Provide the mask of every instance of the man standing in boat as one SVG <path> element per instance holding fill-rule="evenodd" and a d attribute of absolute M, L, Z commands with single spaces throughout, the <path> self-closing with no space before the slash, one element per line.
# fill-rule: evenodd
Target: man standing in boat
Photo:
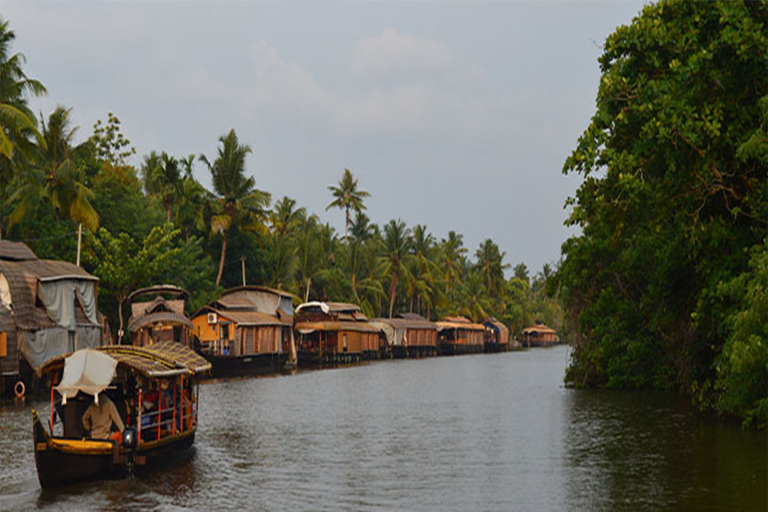
<path fill-rule="evenodd" d="M 109 439 L 111 435 L 111 428 L 114 423 L 121 435 L 124 429 L 124 425 L 119 415 L 115 405 L 107 396 L 104 392 L 100 392 L 97 396 L 95 401 L 88 408 L 83 416 L 83 427 L 90 433 L 90 437 L 96 439 Z"/>

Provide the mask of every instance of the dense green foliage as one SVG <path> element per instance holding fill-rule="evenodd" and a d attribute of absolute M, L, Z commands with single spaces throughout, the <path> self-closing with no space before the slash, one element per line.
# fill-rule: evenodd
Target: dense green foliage
<path fill-rule="evenodd" d="M 564 299 L 566 331 L 576 346 L 566 379 L 574 386 L 677 389 L 691 394 L 700 406 L 766 426 L 768 369 L 765 303 L 766 236 L 768 232 L 768 142 L 766 138 L 766 112 L 768 88 L 768 9 L 765 3 L 664 1 L 646 6 L 629 26 L 622 26 L 607 38 L 600 61 L 602 75 L 597 97 L 597 112 L 564 166 L 564 173 L 581 173 L 584 179 L 571 204 L 570 224 L 581 227 L 581 233 L 563 244 L 563 259 L 557 277 Z"/>
<path fill-rule="evenodd" d="M 223 289 L 246 284 L 259 284 L 290 291 L 299 300 L 327 300 L 357 303 L 369 317 L 416 311 L 434 320 L 445 315 L 465 315 L 477 322 L 494 315 L 517 333 L 537 320 L 558 328 L 562 322 L 558 301 L 547 296 L 545 285 L 550 266 L 531 279 L 524 264 L 525 273 L 505 280 L 505 255 L 490 238 L 482 243 L 471 262 L 461 235 L 452 231 L 440 242 L 422 225 L 410 227 L 400 220 L 392 220 L 380 227 L 363 213 L 369 192 L 358 189 L 358 179 L 346 168 L 337 184 L 329 186 L 330 208 L 341 208 L 346 216 L 344 237 L 286 196 L 271 206 L 271 195 L 257 188 L 253 172 L 246 166 L 251 147 L 240 142 L 234 130 L 221 137 L 215 158 L 191 155 L 177 158 L 159 149 L 143 156 L 138 170 L 128 162 L 135 151 L 121 130 L 119 118 L 111 112 L 79 144 L 69 121 L 72 110 L 60 107 L 39 125 L 33 115 L 25 125 L 0 125 L 5 136 L 25 150 L 0 157 L 0 236 L 27 243 L 40 257 L 76 261 L 78 223 L 84 226 L 82 265 L 100 278 L 99 307 L 109 320 L 114 334 L 125 330 L 128 297 L 135 289 L 162 283 L 178 285 L 190 291 L 189 313 L 218 297 Z M 0 75 L 0 102 L 25 106 L 26 94 L 44 91 L 35 81 L 7 92 L 2 87 L 8 75 Z M 194 177 L 194 163 L 201 162 L 212 177 L 213 191 L 206 190 Z M 0 21 L 0 73 L 9 53 L 7 23 Z M 28 80 L 19 67 L 12 73 L 16 80 Z"/>

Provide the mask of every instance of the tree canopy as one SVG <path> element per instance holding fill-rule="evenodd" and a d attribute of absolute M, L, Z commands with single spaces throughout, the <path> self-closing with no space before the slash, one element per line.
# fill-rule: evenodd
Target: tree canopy
<path fill-rule="evenodd" d="M 720 368 L 727 364 L 736 333 L 732 320 L 741 306 L 723 296 L 722 286 L 750 270 L 750 254 L 764 252 L 768 223 L 768 177 L 766 173 L 765 126 L 760 107 L 768 92 L 768 11 L 765 3 L 663 1 L 646 6 L 630 25 L 619 27 L 606 41 L 599 61 L 602 74 L 597 96 L 597 110 L 562 171 L 583 175 L 581 186 L 567 204 L 571 207 L 568 223 L 580 227 L 582 233 L 562 244 L 563 260 L 557 275 L 564 300 L 568 336 L 577 344 L 566 378 L 571 384 L 625 388 L 681 389 L 692 395 L 703 408 L 715 407 L 720 413 L 742 415 L 756 403 L 726 406 L 718 397 L 727 396 L 731 385 Z M 738 336 L 765 348 L 765 330 Z M 754 368 L 759 382 L 766 382 L 766 364 Z"/>

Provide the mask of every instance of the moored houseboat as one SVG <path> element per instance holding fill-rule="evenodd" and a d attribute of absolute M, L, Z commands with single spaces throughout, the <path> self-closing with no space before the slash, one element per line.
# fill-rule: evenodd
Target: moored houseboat
<path fill-rule="evenodd" d="M 210 364 L 192 350 L 176 342 L 166 341 L 143 347 L 116 345 L 95 349 L 85 349 L 50 360 L 38 370 L 40 378 L 50 386 L 51 403 L 49 413 L 42 416 L 33 408 L 33 432 L 35 460 L 40 483 L 43 488 L 83 480 L 121 478 L 143 466 L 167 459 L 171 454 L 189 448 L 194 442 L 198 416 L 198 378 L 210 369 Z"/>
<path fill-rule="evenodd" d="M 131 304 L 131 316 L 127 325 L 131 335 L 131 341 L 134 346 L 145 346 L 162 341 L 175 341 L 189 347 L 193 347 L 193 326 L 185 313 L 185 301 L 189 295 L 186 290 L 172 285 L 160 285 L 136 290 L 127 297 Z"/>
<path fill-rule="evenodd" d="M 486 329 L 486 336 L 484 342 L 484 351 L 488 353 L 498 352 L 502 352 L 510 350 L 509 330 L 503 323 L 492 317 L 491 317 L 482 322 Z"/>
<path fill-rule="evenodd" d="M 323 366 L 359 362 L 364 360 L 377 359 L 385 343 L 380 326 L 370 323 L 365 315 L 361 313 L 359 306 L 353 304 L 326 302 L 309 302 L 297 306 L 295 329 L 299 335 L 298 350 L 299 365 L 316 366 Z"/>
<path fill-rule="evenodd" d="M 484 343 L 486 330 L 484 324 L 476 324 L 464 317 L 446 317 L 436 322 L 438 333 L 438 350 L 440 355 L 454 355 L 483 352 L 484 348 Z"/>
<path fill-rule="evenodd" d="M 403 313 L 394 318 L 378 318 L 371 320 L 371 323 L 380 327 L 386 338 L 388 351 L 395 358 L 412 358 L 433 356 L 437 355 L 438 346 L 437 339 L 437 325 L 418 314 L 412 313 Z"/>
<path fill-rule="evenodd" d="M 560 343 L 560 339 L 555 330 L 543 324 L 540 323 L 523 330 L 522 335 L 522 345 L 526 347 L 535 347 L 554 346 Z"/>
<path fill-rule="evenodd" d="M 76 265 L 64 261 L 39 259 L 25 244 L 0 239 L 0 370 L 2 374 L 0 389 L 7 395 L 11 389 L 18 395 L 23 395 L 26 388 L 34 379 L 33 371 L 51 359 L 78 349 L 98 347 L 108 342 L 108 329 L 104 329 L 105 319 L 97 310 L 98 279 Z"/>
<path fill-rule="evenodd" d="M 223 377 L 274 373 L 296 365 L 296 352 L 293 328 L 293 308 L 292 295 L 282 291 L 260 286 L 248 285 L 227 290 L 221 298 L 200 309 L 192 318 L 194 332 L 199 340 L 198 350 L 213 366 L 212 373 L 213 377 Z"/>

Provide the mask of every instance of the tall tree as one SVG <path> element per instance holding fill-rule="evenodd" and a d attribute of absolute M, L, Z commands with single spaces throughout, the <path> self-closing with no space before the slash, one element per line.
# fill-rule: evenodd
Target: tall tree
<path fill-rule="evenodd" d="M 490 239 L 486 239 L 479 247 L 476 253 L 476 265 L 482 274 L 485 286 L 490 298 L 500 297 L 506 281 L 503 272 L 511 266 L 502 262 L 506 253 L 500 251 L 499 247 Z"/>
<path fill-rule="evenodd" d="M 14 32 L 10 30 L 8 21 L 0 18 L 0 156 L 12 159 L 15 146 L 21 141 L 26 140 L 29 135 L 37 132 L 37 122 L 34 115 L 27 105 L 27 97 L 32 96 L 36 97 L 46 94 L 46 88 L 38 81 L 27 77 L 22 68 L 26 61 L 24 55 L 20 53 L 11 54 L 11 45 L 15 38 Z"/>
<path fill-rule="evenodd" d="M 219 138 L 220 146 L 215 160 L 211 163 L 205 155 L 200 155 L 200 160 L 205 163 L 212 175 L 214 191 L 217 195 L 211 220 L 211 231 L 222 235 L 222 247 L 216 286 L 220 284 L 226 258 L 227 236 L 232 227 L 236 226 L 242 231 L 262 230 L 266 231 L 263 220 L 271 199 L 269 193 L 258 190 L 255 185 L 255 180 L 252 176 L 246 177 L 245 160 L 251 149 L 248 145 L 240 145 L 234 128 L 227 134 Z"/>
<path fill-rule="evenodd" d="M 93 193 L 85 184 L 85 172 L 80 166 L 79 154 L 90 152 L 91 146 L 87 142 L 75 146 L 74 139 L 77 128 L 70 125 L 70 110 L 59 105 L 50 115 L 47 123 L 42 122 L 42 140 L 35 148 L 28 163 L 29 165 L 19 187 L 10 198 L 15 206 L 9 218 L 9 225 L 20 221 L 27 212 L 34 212 L 38 207 L 40 198 L 47 200 L 54 208 L 54 214 L 58 219 L 59 215 L 76 223 L 80 223 L 93 232 L 98 228 L 99 217 L 92 205 Z"/>
<path fill-rule="evenodd" d="M 124 325 L 123 306 L 131 292 L 139 288 L 152 284 L 154 280 L 164 275 L 179 254 L 181 249 L 173 246 L 173 242 L 180 232 L 167 223 L 166 227 L 155 227 L 140 245 L 125 232 L 115 236 L 102 228 L 94 239 L 94 246 L 97 263 L 93 273 L 99 277 L 102 293 L 116 300 L 119 322 L 118 339 L 122 339 Z"/>
<path fill-rule="evenodd" d="M 620 27 L 607 38 L 599 61 L 602 75 L 597 95 L 597 111 L 562 170 L 581 174 L 584 179 L 570 205 L 569 223 L 582 229 L 563 245 L 563 262 L 557 273 L 566 306 L 566 319 L 575 349 L 566 379 L 572 384 L 633 388 L 678 388 L 691 394 L 703 408 L 715 399 L 716 364 L 727 336 L 727 319 L 735 305 L 717 295 L 721 284 L 747 271 L 749 249 L 762 244 L 768 230 L 768 167 L 757 159 L 738 158 L 739 150 L 760 127 L 759 100 L 768 94 L 768 14 L 765 3 L 660 1 L 646 6 L 630 25 Z"/>
<path fill-rule="evenodd" d="M 412 241 L 410 237 L 410 231 L 402 220 L 395 221 L 394 219 L 384 226 L 384 247 L 385 255 L 382 257 L 386 265 L 386 271 L 389 276 L 389 284 L 388 288 L 389 302 L 389 318 L 393 317 L 393 311 L 397 293 L 397 288 L 400 277 L 408 272 L 406 262 L 412 245 Z"/>
<path fill-rule="evenodd" d="M 351 217 L 350 216 L 350 209 L 359 212 L 366 209 L 363 199 L 371 195 L 366 191 L 358 190 L 358 180 L 354 178 L 350 170 L 345 168 L 342 177 L 337 186 L 329 186 L 328 188 L 332 193 L 334 200 L 326 207 L 326 211 L 333 207 L 345 210 L 345 242 L 347 239 Z"/>

